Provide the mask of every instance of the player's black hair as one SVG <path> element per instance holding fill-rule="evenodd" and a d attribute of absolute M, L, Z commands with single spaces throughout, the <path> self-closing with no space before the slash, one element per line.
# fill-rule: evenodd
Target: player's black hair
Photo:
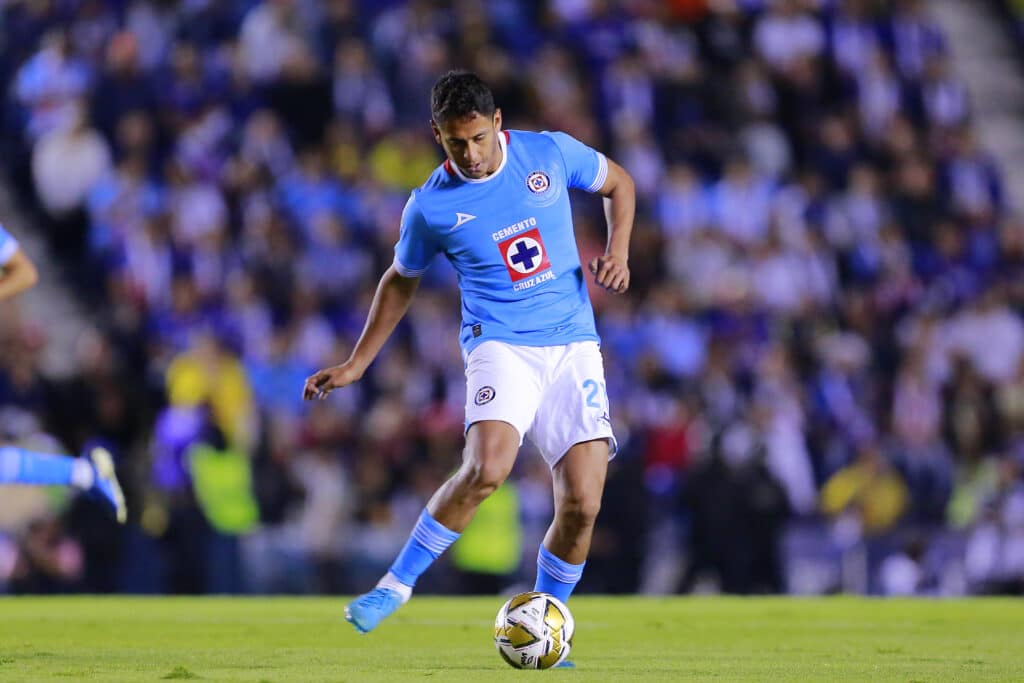
<path fill-rule="evenodd" d="M 476 74 L 462 70 L 453 70 L 446 73 L 437 80 L 431 89 L 431 114 L 435 123 L 441 123 L 476 113 L 485 116 L 490 116 L 495 112 L 496 108 L 491 90 Z"/>

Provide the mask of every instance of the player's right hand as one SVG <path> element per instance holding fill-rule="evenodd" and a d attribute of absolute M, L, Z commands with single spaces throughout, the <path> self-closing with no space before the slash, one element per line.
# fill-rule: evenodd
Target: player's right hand
<path fill-rule="evenodd" d="M 596 284 L 614 293 L 622 294 L 628 290 L 630 277 L 629 267 L 625 259 L 613 254 L 607 254 L 592 259 L 589 265 L 589 269 L 594 276 Z"/>
<path fill-rule="evenodd" d="M 348 385 L 360 379 L 363 373 L 350 360 L 341 364 L 318 371 L 306 379 L 303 390 L 303 400 L 309 400 L 326 398 L 331 391 Z"/>

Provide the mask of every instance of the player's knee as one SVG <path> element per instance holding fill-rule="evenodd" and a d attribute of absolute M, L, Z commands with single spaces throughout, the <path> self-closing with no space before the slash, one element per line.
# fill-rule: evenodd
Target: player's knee
<path fill-rule="evenodd" d="M 499 432 L 482 432 L 473 435 L 466 452 L 461 472 L 463 483 L 482 499 L 498 488 L 507 478 L 516 455 L 516 449 L 511 449 L 507 438 Z"/>
<path fill-rule="evenodd" d="M 584 529 L 593 526 L 600 510 L 601 505 L 600 496 L 580 494 L 572 494 L 564 497 L 559 503 L 557 513 L 563 524 L 572 528 Z"/>
<path fill-rule="evenodd" d="M 509 471 L 502 458 L 496 457 L 472 458 L 463 465 L 463 478 L 469 489 L 482 499 L 494 492 L 505 480 L 508 475 Z"/>

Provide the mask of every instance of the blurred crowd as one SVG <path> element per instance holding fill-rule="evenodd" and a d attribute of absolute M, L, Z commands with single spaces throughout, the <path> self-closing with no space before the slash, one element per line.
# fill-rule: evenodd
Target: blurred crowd
<path fill-rule="evenodd" d="M 9 180 L 92 316 L 75 349 L 78 372 L 70 378 L 46 378 L 37 362 L 46 337 L 27 310 L 0 322 L 0 438 L 26 443 L 56 440 L 72 451 L 97 438 L 116 452 L 133 520 L 121 533 L 85 502 L 36 491 L 0 492 L 0 584 L 11 590 L 124 590 L 141 592 L 356 591 L 374 581 L 400 548 L 424 501 L 458 463 L 465 395 L 455 274 L 442 258 L 428 272 L 406 319 L 363 381 L 323 402 L 301 402 L 302 380 L 315 369 L 343 360 L 359 333 L 379 275 L 390 263 L 404 199 L 442 159 L 429 134 L 429 88 L 452 65 L 473 69 L 490 84 L 509 128 L 564 130 L 608 154 L 633 174 L 639 196 L 628 296 L 593 291 L 620 453 L 614 463 L 582 590 L 922 594 L 1022 591 L 1024 577 L 1024 221 L 1007 211 L 999 171 L 972 134 L 970 98 L 951 70 L 948 46 L 921 0 L 512 0 L 437 2 L 429 0 L 11 0 L 2 9 L 3 150 Z M 549 472 L 527 445 L 511 480 L 423 588 L 442 591 L 490 590 L 532 579 L 532 557 L 551 515 Z M 600 202 L 581 194 L 573 204 L 582 259 L 601 253 L 605 229 Z"/>

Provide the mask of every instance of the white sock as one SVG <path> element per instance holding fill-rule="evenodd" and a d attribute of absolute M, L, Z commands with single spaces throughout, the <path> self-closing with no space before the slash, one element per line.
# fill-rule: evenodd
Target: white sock
<path fill-rule="evenodd" d="M 382 577 L 377 584 L 376 588 L 384 588 L 392 590 L 398 593 L 402 598 L 403 604 L 411 598 L 413 588 L 400 582 L 396 576 L 390 571 Z"/>
<path fill-rule="evenodd" d="M 82 490 L 88 490 L 95 484 L 95 473 L 91 463 L 84 459 L 80 458 L 76 458 L 72 463 L 71 476 L 71 485 Z"/>

